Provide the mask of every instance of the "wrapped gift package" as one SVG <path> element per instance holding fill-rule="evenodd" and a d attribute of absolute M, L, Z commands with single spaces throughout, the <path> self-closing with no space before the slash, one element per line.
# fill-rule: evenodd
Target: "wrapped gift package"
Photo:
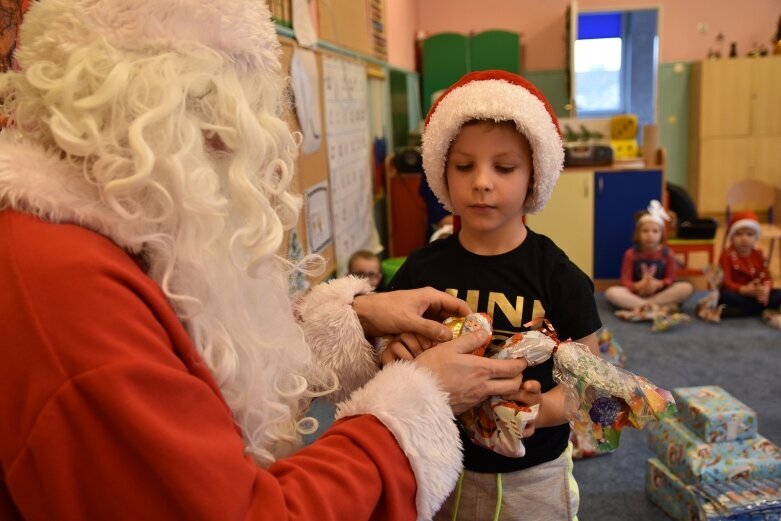
<path fill-rule="evenodd" d="M 659 459 L 683 482 L 689 484 L 705 482 L 714 482 L 742 478 L 765 478 L 781 476 L 781 449 L 770 441 L 759 435 L 749 439 L 715 443 L 707 443 L 686 427 L 680 418 L 667 418 L 652 426 L 649 431 L 649 445 Z"/>
<path fill-rule="evenodd" d="M 700 386 L 674 389 L 673 394 L 679 410 L 679 416 L 689 428 L 703 440 L 709 442 L 721 442 L 753 438 L 757 433 L 757 420 L 755 412 L 723 389 L 716 386 Z"/>
<path fill-rule="evenodd" d="M 679 479 L 657 458 L 647 460 L 646 471 L 646 493 L 649 499 L 666 513 L 670 517 L 677 521 L 688 521 L 699 520 L 699 510 L 694 495 L 689 491 L 684 483 Z"/>
<path fill-rule="evenodd" d="M 761 479 L 741 479 L 725 482 L 694 485 L 686 485 L 668 468 L 657 458 L 648 459 L 646 470 L 646 492 L 649 499 L 663 510 L 668 516 L 677 521 L 742 521 L 777 520 L 781 515 L 781 478 Z"/>

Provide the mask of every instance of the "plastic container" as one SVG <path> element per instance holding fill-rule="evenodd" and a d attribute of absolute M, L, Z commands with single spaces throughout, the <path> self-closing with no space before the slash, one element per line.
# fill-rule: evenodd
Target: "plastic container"
<path fill-rule="evenodd" d="M 398 270 L 406 260 L 406 256 L 402 257 L 394 257 L 386 259 L 381 262 L 381 269 L 383 277 L 384 284 L 387 288 L 387 286 L 395 275 Z"/>

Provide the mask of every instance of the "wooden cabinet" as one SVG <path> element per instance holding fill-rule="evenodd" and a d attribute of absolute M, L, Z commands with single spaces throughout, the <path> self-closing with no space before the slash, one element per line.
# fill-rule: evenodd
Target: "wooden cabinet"
<path fill-rule="evenodd" d="M 719 214 L 724 212 L 727 188 L 738 180 L 752 178 L 781 186 L 778 153 L 781 142 L 781 56 L 707 61 L 693 64 L 691 80 L 690 174 L 690 191 L 698 206 L 699 212 L 705 214 Z"/>
<path fill-rule="evenodd" d="M 619 279 L 622 260 L 625 250 L 631 246 L 635 227 L 634 217 L 637 212 L 644 210 L 652 199 L 661 201 L 664 182 L 663 171 L 655 169 L 647 170 L 622 170 L 600 171 L 595 173 L 594 218 L 594 279 Z"/>
<path fill-rule="evenodd" d="M 593 274 L 594 228 L 594 173 L 590 171 L 565 172 L 561 176 L 546 207 L 539 213 L 526 215 L 526 223 L 531 229 L 552 239 L 580 269 L 590 276 Z"/>
<path fill-rule="evenodd" d="M 584 169 L 565 169 L 560 178 L 548 203 L 543 211 L 526 217 L 526 222 L 532 230 L 550 237 L 568 256 L 579 267 L 593 279 L 619 279 L 623 252 L 631 246 L 634 229 L 634 215 L 645 208 L 652 199 L 661 200 L 663 187 L 663 171 L 659 169 L 603 169 L 596 172 Z"/>
<path fill-rule="evenodd" d="M 468 72 L 477 70 L 498 69 L 519 73 L 520 69 L 520 37 L 517 33 L 500 30 L 491 30 L 468 36 L 456 33 L 441 33 L 430 36 L 423 41 L 422 54 L 423 112 L 427 113 L 432 103 L 432 95 L 449 87 Z"/>
<path fill-rule="evenodd" d="M 393 167 L 392 161 L 386 161 L 387 206 L 387 217 L 389 241 L 389 257 L 401 257 L 409 255 L 412 251 L 426 245 L 426 231 L 427 215 L 426 206 L 418 191 L 422 177 L 421 173 L 397 173 Z"/>

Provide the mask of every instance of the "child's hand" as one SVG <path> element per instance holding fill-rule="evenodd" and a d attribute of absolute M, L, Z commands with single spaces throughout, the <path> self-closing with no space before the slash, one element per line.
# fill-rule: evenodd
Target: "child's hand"
<path fill-rule="evenodd" d="M 652 296 L 654 292 L 652 285 L 653 278 L 644 277 L 635 284 L 635 289 L 638 295 L 642 297 Z"/>
<path fill-rule="evenodd" d="M 664 288 L 664 282 L 663 280 L 655 279 L 651 279 L 650 283 L 650 287 L 652 288 L 654 294 Z"/>
<path fill-rule="evenodd" d="M 763 291 L 763 285 L 757 280 L 755 279 L 740 288 L 739 293 L 745 296 L 749 296 L 759 300 Z"/>
<path fill-rule="evenodd" d="M 770 293 L 771 286 L 768 284 L 762 284 L 759 289 L 757 297 L 757 301 L 764 306 L 768 305 Z"/>
<path fill-rule="evenodd" d="M 542 396 L 540 383 L 535 380 L 529 380 L 523 382 L 519 391 L 501 396 L 506 399 L 521 403 L 525 405 L 530 406 L 537 404 L 542 405 Z M 535 421 L 529 421 L 522 433 L 522 438 L 527 438 L 533 435 L 535 431 Z"/>

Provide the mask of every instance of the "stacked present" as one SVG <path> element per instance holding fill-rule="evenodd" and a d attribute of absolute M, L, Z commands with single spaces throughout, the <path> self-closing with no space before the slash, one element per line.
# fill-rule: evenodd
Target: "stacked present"
<path fill-rule="evenodd" d="M 714 386 L 674 389 L 673 394 L 680 411 L 678 418 L 667 418 L 651 428 L 648 443 L 657 456 L 647 461 L 646 488 L 649 498 L 674 519 L 683 521 L 698 520 L 778 519 L 781 508 L 781 449 L 757 433 L 757 421 L 755 412 L 722 389 Z"/>

